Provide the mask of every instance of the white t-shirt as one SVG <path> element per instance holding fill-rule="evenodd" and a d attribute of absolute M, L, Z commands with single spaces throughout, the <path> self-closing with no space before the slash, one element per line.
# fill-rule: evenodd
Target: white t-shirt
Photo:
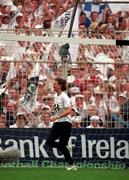
<path fill-rule="evenodd" d="M 63 92 L 58 96 L 56 92 L 54 96 L 55 97 L 54 104 L 55 114 L 60 115 L 58 114 L 63 113 L 66 108 L 71 106 L 70 102 L 70 98 L 68 96 L 65 92 Z M 71 116 L 69 115 L 67 116 L 66 116 L 62 118 L 56 120 L 55 122 L 68 122 L 72 123 L 71 118 Z"/>
<path fill-rule="evenodd" d="M 94 125 L 90 125 L 85 128 L 104 128 L 99 126 L 99 125 L 96 127 L 92 126 Z"/>
<path fill-rule="evenodd" d="M 53 126 L 53 122 L 49 122 L 49 124 L 47 125 L 43 122 L 41 122 L 38 126 L 38 128 L 51 128 Z"/>
<path fill-rule="evenodd" d="M 16 123 L 14 124 L 9 126 L 9 128 L 19 128 Z M 23 128 L 29 128 L 29 127 L 25 125 Z"/>
<path fill-rule="evenodd" d="M 81 118 L 82 120 L 81 116 L 73 116 L 72 118 L 72 122 L 81 123 Z"/>

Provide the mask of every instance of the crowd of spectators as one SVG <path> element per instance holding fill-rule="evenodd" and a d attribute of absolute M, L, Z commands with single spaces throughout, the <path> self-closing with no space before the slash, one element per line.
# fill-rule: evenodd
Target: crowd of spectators
<path fill-rule="evenodd" d="M 71 112 L 73 123 L 73 127 L 79 128 L 83 127 L 92 128 L 129 128 L 129 64 L 127 64 L 129 56 L 127 50 L 123 51 L 122 47 L 110 45 L 87 45 L 89 46 L 80 45 L 74 47 L 78 53 L 76 57 L 76 62 L 72 60 L 73 54 L 69 57 L 71 61 L 64 66 L 61 58 L 58 53 L 58 44 L 37 42 L 19 41 L 7 42 L 1 41 L 0 44 L 0 122 L 0 128 L 41 128 L 52 127 L 52 123 L 50 121 L 50 116 L 54 114 L 54 102 L 53 81 L 55 77 L 60 77 L 65 75 L 68 85 L 68 94 L 71 100 L 71 104 L 74 108 L 73 112 Z M 23 34 L 31 36 L 48 36 L 53 35 L 52 31 L 53 23 L 59 17 L 70 9 L 75 6 L 75 0 L 11 0 L 3 0 L 0 6 L 0 30 L 12 30 L 17 34 Z M 92 11 L 90 17 L 88 17 L 83 8 L 83 4 L 77 5 L 80 9 L 78 27 L 79 37 L 83 38 L 116 39 L 125 39 L 128 31 L 129 31 L 129 12 L 119 12 L 113 14 L 107 3 L 103 12 L 103 18 L 100 20 L 98 11 Z M 62 29 L 64 25 L 61 24 L 57 27 Z"/>

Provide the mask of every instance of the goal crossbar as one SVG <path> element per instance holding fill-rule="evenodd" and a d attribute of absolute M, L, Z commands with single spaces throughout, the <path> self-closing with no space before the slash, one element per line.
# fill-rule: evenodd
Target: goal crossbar
<path fill-rule="evenodd" d="M 20 35 L 13 34 L 9 33 L 11 34 L 0 33 L 0 41 L 21 41 L 36 42 L 40 42 L 57 43 L 64 43 L 62 44 L 67 43 L 74 44 L 91 45 L 116 45 L 116 40 L 108 39 L 100 39 L 92 38 L 94 39 L 87 38 L 71 37 L 70 38 L 66 37 L 52 37 L 40 36 L 36 36 Z"/>

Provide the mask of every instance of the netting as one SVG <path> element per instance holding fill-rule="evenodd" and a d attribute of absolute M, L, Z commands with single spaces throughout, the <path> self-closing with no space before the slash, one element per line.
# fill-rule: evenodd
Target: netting
<path fill-rule="evenodd" d="M 35 114 L 44 106 L 48 106 L 49 111 L 52 107 L 52 100 L 47 102 L 46 96 L 53 96 L 52 84 L 55 77 L 62 77 L 66 79 L 68 84 L 68 92 L 71 99 L 71 104 L 81 109 L 82 116 L 82 121 L 86 120 L 88 122 L 82 122 L 82 127 L 88 126 L 89 122 L 88 116 L 89 116 L 88 108 L 92 106 L 95 114 L 99 114 L 104 127 L 128 127 L 128 116 L 124 121 L 124 117 L 120 116 L 125 113 L 121 111 L 121 107 L 124 108 L 122 104 L 126 99 L 123 98 L 123 102 L 119 102 L 121 101 L 120 97 L 122 96 L 127 98 L 128 90 L 128 64 L 126 59 L 128 59 L 128 47 L 115 45 L 116 41 L 115 39 L 98 39 L 98 35 L 93 34 L 93 36 L 89 35 L 85 40 L 76 38 L 75 39 L 76 42 L 72 41 L 74 38 L 70 38 L 72 43 L 70 43 L 69 38 L 60 38 L 60 42 L 56 43 L 52 41 L 54 39 L 48 39 L 45 37 L 46 42 L 44 44 L 44 38 L 40 37 L 40 42 L 36 41 L 38 40 L 37 36 L 34 36 L 31 42 L 31 36 L 18 36 L 14 34 L 10 33 L 8 34 L 1 34 L 1 39 L 6 41 L 0 41 L 4 44 L 1 45 L 1 68 L 1 108 L 7 111 L 7 107 L 11 111 L 15 110 L 14 114 L 10 111 L 8 116 L 9 122 L 6 122 L 7 127 L 9 127 L 11 117 L 10 113 L 12 113 L 12 122 L 14 122 L 13 117 L 17 112 L 24 111 L 30 115 Z M 69 45 L 64 52 L 65 47 L 60 44 L 63 39 L 68 40 Z M 7 102 L 2 102 L 4 98 L 2 96 L 3 92 L 6 96 Z M 127 33 L 124 34 L 126 40 Z M 18 37 L 18 41 L 14 40 Z M 5 108 L 3 108 L 3 104 L 5 104 Z M 99 35 L 99 37 L 105 35 Z M 86 44 L 80 44 L 84 42 Z M 63 47 L 63 51 L 60 50 Z M 91 45 L 93 40 L 93 45 Z"/>
<path fill-rule="evenodd" d="M 119 31 L 108 25 L 101 26 L 93 25 L 87 30 L 81 22 L 78 29 L 73 29 L 70 39 L 65 37 L 68 35 L 68 28 L 64 27 L 59 30 L 55 29 L 49 29 L 45 30 L 41 28 L 24 28 L 16 27 L 15 30 L 1 30 L 0 35 L 0 113 L 0 127 L 3 128 L 0 132 L 0 143 L 2 148 L 11 151 L 7 158 L 12 157 L 12 148 L 15 155 L 15 149 L 19 148 L 21 153 L 21 157 L 20 161 L 14 162 L 13 166 L 24 166 L 24 164 L 30 166 L 64 166 L 63 156 L 55 149 L 50 150 L 45 145 L 47 135 L 52 125 L 50 118 L 54 113 L 54 99 L 53 82 L 56 77 L 61 77 L 67 80 L 67 92 L 71 101 L 71 105 L 77 109 L 78 115 L 73 115 L 72 119 L 73 131 L 69 142 L 72 146 L 71 153 L 80 166 L 86 166 L 86 163 L 89 162 L 89 167 L 95 163 L 98 168 L 101 162 L 103 167 L 124 167 L 128 166 L 128 160 L 129 156 L 128 151 L 129 147 L 128 142 L 129 112 L 129 66 L 128 62 L 129 54 L 129 50 L 127 45 L 129 34 L 128 29 Z M 99 117 L 99 121 L 96 119 L 92 122 L 93 115 Z M 104 159 L 106 164 L 102 164 Z M 56 157 L 59 160 L 55 161 Z"/>
<path fill-rule="evenodd" d="M 73 116 L 73 130 L 69 143 L 72 147 L 72 155 L 77 162 L 77 165 L 83 167 L 99 167 L 103 166 L 103 159 L 105 159 L 105 167 L 110 167 L 115 168 L 126 167 L 127 158 L 128 154 L 108 154 L 114 150 L 110 147 L 115 144 L 119 143 L 119 139 L 126 139 L 128 134 L 126 131 L 129 125 L 128 110 L 128 92 L 129 85 L 128 70 L 129 66 L 123 55 L 123 46 L 112 45 L 113 43 L 106 45 L 102 45 L 104 39 L 99 39 L 99 46 L 97 41 L 98 36 L 96 35 L 93 44 L 82 45 L 79 41 L 76 51 L 79 52 L 73 62 L 71 58 L 75 55 L 70 52 L 70 56 L 66 56 L 60 57 L 58 53 L 57 46 L 46 42 L 44 43 L 41 38 L 39 42 L 33 42 L 29 40 L 27 35 L 17 41 L 5 40 L 1 47 L 1 101 L 0 105 L 1 115 L 1 128 L 21 128 L 23 129 L 1 130 L 1 142 L 3 147 L 10 152 L 6 160 L 2 161 L 1 166 L 8 165 L 5 161 L 10 162 L 8 166 L 34 166 L 53 167 L 57 166 L 61 167 L 66 165 L 62 155 L 55 149 L 51 150 L 46 147 L 45 143 L 48 132 L 52 125 L 49 120 L 50 116 L 53 115 L 53 107 L 54 103 L 53 90 L 53 81 L 55 77 L 61 77 L 66 79 L 68 84 L 67 92 L 71 100 L 71 105 L 75 107 L 79 111 L 79 116 Z M 21 153 L 20 161 L 18 160 L 12 163 L 9 159 L 15 157 L 15 149 L 19 148 Z M 95 115 L 99 116 L 100 121 L 92 125 L 90 118 Z M 103 154 L 99 149 L 108 147 L 108 152 Z M 87 128 L 93 126 L 99 130 L 96 131 Z M 18 118 L 18 113 L 23 114 L 24 118 Z M 117 128 L 124 128 L 120 134 Z M 118 163 L 117 162 L 121 157 L 124 161 Z M 49 52 L 47 52 L 47 47 L 51 48 Z M 31 45 L 32 49 L 28 48 L 28 44 Z M 116 144 L 116 153 L 119 149 Z M 45 45 L 44 52 L 41 50 Z M 126 143 L 125 140 L 120 143 Z M 54 158 L 58 158 L 57 162 Z M 112 128 L 110 132 L 109 128 Z M 125 145 L 127 149 L 129 147 Z M 24 130 L 23 128 L 28 128 Z"/>

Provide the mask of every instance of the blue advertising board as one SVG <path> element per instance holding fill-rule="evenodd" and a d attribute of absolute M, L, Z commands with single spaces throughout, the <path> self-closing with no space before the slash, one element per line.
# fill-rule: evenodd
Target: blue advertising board
<path fill-rule="evenodd" d="M 75 161 L 78 166 L 83 167 L 90 167 L 113 168 L 129 168 L 129 129 L 94 129 L 78 128 L 74 128 L 72 132 L 69 142 L 72 148 L 71 154 Z M 8 150 L 11 148 L 19 148 L 21 156 L 20 160 L 16 162 L 8 163 L 1 164 L 1 166 L 36 166 L 34 167 L 40 166 L 45 167 L 62 166 L 66 165 L 63 155 L 55 148 L 48 148 L 45 144 L 49 129 L 44 128 L 40 129 L 0 129 L 0 149 L 4 150 Z"/>

